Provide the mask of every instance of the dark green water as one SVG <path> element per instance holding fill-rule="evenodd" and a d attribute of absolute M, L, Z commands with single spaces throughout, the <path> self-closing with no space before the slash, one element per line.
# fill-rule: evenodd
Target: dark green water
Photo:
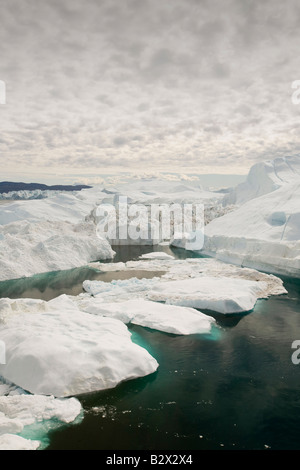
<path fill-rule="evenodd" d="M 291 362 L 291 343 L 296 339 L 300 339 L 300 307 L 299 284 L 286 280 L 290 295 L 259 301 L 253 313 L 241 317 L 221 318 L 221 331 L 210 338 L 197 335 L 185 337 L 169 335 L 135 326 L 131 329 L 135 341 L 147 348 L 160 364 L 158 371 L 151 376 L 125 383 L 113 390 L 80 397 L 86 414 L 81 424 L 68 427 L 53 433 L 49 449 L 146 449 L 155 450 L 236 449 L 300 449 L 300 367 Z"/>
<path fill-rule="evenodd" d="M 0 282 L 0 298 L 5 297 L 14 298 L 36 298 L 48 301 L 62 294 L 73 295 L 77 295 L 83 292 L 82 284 L 84 280 L 99 280 L 109 282 L 114 279 L 127 279 L 129 276 L 127 272 L 115 272 L 101 273 L 88 267 L 78 268 L 65 271 L 59 271 L 36 275 L 28 278 L 24 278 Z M 179 259 L 184 259 L 188 257 L 193 257 L 192 253 L 188 253 L 184 250 L 172 250 L 168 247 L 158 246 L 154 248 L 150 246 L 125 246 L 120 249 L 115 247 L 116 255 L 112 261 L 103 261 L 106 263 L 125 262 L 129 260 L 138 260 L 140 255 L 154 251 L 163 251 L 174 255 Z M 150 278 L 161 275 L 161 272 L 133 271 L 130 277 L 145 278 Z"/>
<path fill-rule="evenodd" d="M 300 365 L 294 365 L 291 360 L 292 350 L 291 345 L 294 340 L 300 339 L 300 281 L 286 278 L 284 282 L 289 294 L 258 301 L 253 311 L 246 315 L 227 316 L 215 315 L 218 326 L 210 336 L 197 335 L 185 336 L 175 336 L 136 326 L 131 327 L 133 340 L 146 348 L 159 362 L 159 370 L 150 376 L 124 383 L 112 390 L 86 395 L 79 397 L 85 411 L 82 422 L 61 428 L 51 433 L 49 449 L 168 450 L 223 449 L 300 449 Z"/>

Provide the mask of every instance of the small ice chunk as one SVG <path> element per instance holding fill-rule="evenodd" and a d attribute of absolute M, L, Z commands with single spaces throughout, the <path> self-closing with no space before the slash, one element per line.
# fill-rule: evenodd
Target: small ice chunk
<path fill-rule="evenodd" d="M 168 254 L 164 252 L 152 252 L 150 253 L 144 254 L 139 257 L 141 259 L 153 259 L 160 260 L 175 259 L 174 256 Z"/>
<path fill-rule="evenodd" d="M 40 441 L 26 439 L 20 436 L 12 434 L 4 434 L 0 436 L 0 450 L 37 450 L 40 445 Z"/>

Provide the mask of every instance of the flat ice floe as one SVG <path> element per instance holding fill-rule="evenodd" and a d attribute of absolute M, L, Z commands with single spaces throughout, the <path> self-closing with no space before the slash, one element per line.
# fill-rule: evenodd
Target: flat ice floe
<path fill-rule="evenodd" d="M 1 340 L 6 344 L 6 364 L 0 366 L 0 373 L 5 379 L 34 394 L 53 395 L 57 397 L 66 397 L 88 392 L 112 388 L 123 381 L 151 374 L 157 369 L 158 363 L 146 350 L 131 341 L 131 334 L 125 325 L 117 319 L 100 317 L 80 311 L 75 304 L 66 296 L 62 296 L 49 302 L 37 301 L 22 299 L 16 300 L 0 299 L 0 324 Z"/>
<path fill-rule="evenodd" d="M 116 318 L 126 323 L 130 323 L 173 334 L 182 335 L 210 333 L 212 325 L 216 322 L 213 318 L 202 313 L 194 309 L 172 305 L 168 305 L 141 299 L 136 299 L 120 302 L 104 303 L 101 299 L 93 298 L 83 298 L 79 300 L 80 308 L 92 314 Z"/>
<path fill-rule="evenodd" d="M 266 298 L 271 295 L 277 295 L 286 293 L 282 280 L 275 276 L 262 273 L 252 269 L 239 267 L 211 259 L 163 260 L 154 259 L 112 264 L 94 263 L 93 266 L 101 271 L 142 270 L 165 271 L 161 278 L 141 279 L 132 278 L 127 280 L 116 280 L 109 283 L 98 281 L 86 281 L 82 284 L 86 292 L 105 302 L 112 302 L 116 298 L 123 301 L 135 298 L 162 302 L 174 305 L 211 310 L 226 314 L 244 312 L 252 310 L 258 298 Z"/>
<path fill-rule="evenodd" d="M 135 278 L 123 281 L 112 281 L 109 288 L 106 283 L 99 281 L 85 281 L 83 284 L 85 290 L 95 296 L 100 297 L 102 302 L 109 302 L 114 298 L 118 298 L 125 301 L 134 295 L 139 298 L 185 307 L 210 310 L 226 314 L 246 312 L 252 310 L 257 300 L 267 289 L 267 284 L 260 282 L 250 281 L 243 279 L 238 279 L 222 277 L 203 277 L 175 281 L 171 281 L 152 279 L 144 279 L 140 280 Z"/>
<path fill-rule="evenodd" d="M 210 310 L 225 314 L 232 313 L 240 313 L 252 310 L 261 292 L 266 289 L 266 283 L 250 281 L 243 279 L 237 279 L 222 277 L 214 278 L 216 277 L 201 277 L 176 281 L 163 282 L 156 285 L 148 292 L 148 298 L 152 300 L 169 304 L 189 307 Z"/>

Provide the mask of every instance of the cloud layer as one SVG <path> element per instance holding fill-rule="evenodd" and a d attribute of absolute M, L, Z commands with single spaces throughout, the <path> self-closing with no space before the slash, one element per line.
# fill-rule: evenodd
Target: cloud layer
<path fill-rule="evenodd" d="M 0 0 L 0 79 L 7 83 L 7 105 L 0 105 L 0 158 L 4 165 L 4 172 L 75 174 L 123 171 L 162 171 L 246 173 L 251 165 L 258 161 L 290 154 L 297 155 L 300 149 L 299 125 L 300 107 L 292 103 L 292 82 L 300 78 L 298 59 L 300 5 L 298 1 L 218 0 L 173 0 L 169 2 L 154 0 L 12 0 Z"/>

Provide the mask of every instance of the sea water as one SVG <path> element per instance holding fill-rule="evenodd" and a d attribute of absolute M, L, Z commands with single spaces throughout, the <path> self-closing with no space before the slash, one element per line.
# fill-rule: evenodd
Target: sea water
<path fill-rule="evenodd" d="M 137 326 L 130 326 L 133 341 L 146 348 L 159 362 L 159 370 L 150 376 L 126 382 L 111 390 L 79 396 L 84 410 L 83 419 L 77 424 L 72 424 L 50 432 L 48 449 L 165 450 L 228 449 L 300 449 L 300 365 L 292 363 L 292 343 L 300 338 L 300 281 L 283 278 L 289 294 L 258 301 L 253 311 L 245 315 L 234 315 L 226 316 L 208 312 L 216 318 L 218 327 L 209 335 L 176 336 Z M 174 249 L 172 253 L 184 258 L 184 251 Z M 122 254 L 118 256 L 125 262 L 126 254 L 122 246 Z M 134 258 L 131 252 L 126 255 Z M 82 273 L 83 277 L 91 272 Z"/>

